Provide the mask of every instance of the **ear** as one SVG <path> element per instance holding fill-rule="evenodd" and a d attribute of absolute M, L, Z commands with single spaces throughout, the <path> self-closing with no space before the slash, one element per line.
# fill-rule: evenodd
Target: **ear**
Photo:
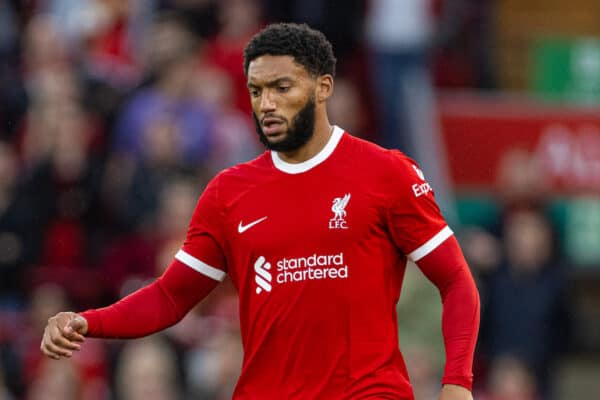
<path fill-rule="evenodd" d="M 326 102 L 329 97 L 333 94 L 334 84 L 334 80 L 332 75 L 328 74 L 324 74 L 317 78 L 316 92 L 316 96 L 317 103 L 322 103 Z"/>

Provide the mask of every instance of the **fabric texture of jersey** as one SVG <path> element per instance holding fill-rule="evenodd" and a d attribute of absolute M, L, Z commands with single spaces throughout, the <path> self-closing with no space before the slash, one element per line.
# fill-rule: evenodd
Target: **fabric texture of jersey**
<path fill-rule="evenodd" d="M 331 138 L 323 150 L 309 161 L 298 164 L 287 164 L 274 153 L 268 151 L 253 161 L 227 169 L 214 178 L 201 196 L 193 216 L 186 241 L 175 258 L 199 272 L 218 281 L 228 274 L 239 292 L 240 318 L 244 355 L 242 370 L 233 399 L 354 399 L 367 398 L 412 399 L 412 392 L 398 344 L 396 307 L 408 258 L 418 262 L 452 235 L 435 202 L 431 188 L 415 162 L 398 151 L 384 149 L 343 132 L 335 126 Z"/>

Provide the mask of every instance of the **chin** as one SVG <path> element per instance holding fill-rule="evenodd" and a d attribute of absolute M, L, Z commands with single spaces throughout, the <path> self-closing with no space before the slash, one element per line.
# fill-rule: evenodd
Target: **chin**
<path fill-rule="evenodd" d="M 287 137 L 288 136 L 284 133 L 281 133 L 274 136 L 267 138 L 270 144 L 279 144 L 285 141 Z"/>

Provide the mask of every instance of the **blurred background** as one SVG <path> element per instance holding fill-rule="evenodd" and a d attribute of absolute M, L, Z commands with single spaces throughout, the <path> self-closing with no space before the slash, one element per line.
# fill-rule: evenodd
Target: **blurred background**
<path fill-rule="evenodd" d="M 487 400 L 591 399 L 600 389 L 600 25 L 600 1 L 587 0 L 0 0 L 0 399 L 97 400 L 229 399 L 242 362 L 235 290 L 227 280 L 179 324 L 166 331 L 135 342 L 90 340 L 73 359 L 57 362 L 43 359 L 38 348 L 47 318 L 60 310 L 78 310 L 107 305 L 152 280 L 166 267 L 181 244 L 196 201 L 208 179 L 224 167 L 253 158 L 262 151 L 254 131 L 242 65 L 242 51 L 247 40 L 267 23 L 277 21 L 306 22 L 328 35 L 338 59 L 335 93 L 329 104 L 331 121 L 358 136 L 405 152 L 418 161 L 434 188 L 443 212 L 459 238 L 482 295 L 482 323 L 475 364 L 475 398 Z M 400 303 L 400 345 L 406 357 L 417 400 L 435 400 L 443 367 L 439 295 L 414 265 L 409 267 Z"/>

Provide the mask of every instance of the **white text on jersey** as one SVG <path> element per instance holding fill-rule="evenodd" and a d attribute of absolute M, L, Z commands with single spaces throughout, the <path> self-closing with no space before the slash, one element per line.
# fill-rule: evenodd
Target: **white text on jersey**
<path fill-rule="evenodd" d="M 264 256 L 259 256 L 254 265 L 256 289 L 256 293 L 271 292 L 273 281 L 280 285 L 289 283 L 316 280 L 347 279 L 349 271 L 348 265 L 344 262 L 344 254 L 341 252 L 337 254 L 315 254 L 305 257 L 289 258 L 285 258 L 275 261 L 276 269 L 271 275 L 271 264 L 267 262 Z"/>
<path fill-rule="evenodd" d="M 415 196 L 416 197 L 420 197 L 418 196 L 424 195 L 432 191 L 432 189 L 428 182 L 425 182 L 421 184 L 416 184 L 416 183 L 412 185 L 412 189 Z"/>
<path fill-rule="evenodd" d="M 345 220 L 347 213 L 345 209 L 348 204 L 350 200 L 351 194 L 347 193 L 344 197 L 338 197 L 333 199 L 331 210 L 334 214 L 333 218 L 329 220 L 329 229 L 348 229 L 346 220 Z"/>

